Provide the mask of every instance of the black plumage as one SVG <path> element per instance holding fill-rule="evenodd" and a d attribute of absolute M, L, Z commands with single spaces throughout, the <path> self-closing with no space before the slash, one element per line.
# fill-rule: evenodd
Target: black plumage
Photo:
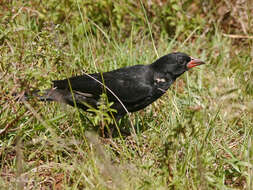
<path fill-rule="evenodd" d="M 134 112 L 143 109 L 163 95 L 174 81 L 187 70 L 195 66 L 203 64 L 203 61 L 193 58 L 184 53 L 177 52 L 168 54 L 160 58 L 153 63 L 148 65 L 138 65 L 122 68 L 108 72 L 83 75 L 69 78 L 68 79 L 53 81 L 53 88 L 46 90 L 44 96 L 37 96 L 44 101 L 55 101 L 67 103 L 72 106 L 76 105 L 87 112 L 89 106 L 97 108 L 101 94 L 106 92 L 109 102 L 113 102 L 112 108 L 118 112 L 113 115 L 117 118 L 124 116 L 127 112 Z"/>

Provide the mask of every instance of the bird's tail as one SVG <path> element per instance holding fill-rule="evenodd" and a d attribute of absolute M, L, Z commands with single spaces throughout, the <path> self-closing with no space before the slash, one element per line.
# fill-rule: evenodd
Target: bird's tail
<path fill-rule="evenodd" d="M 40 100 L 41 101 L 52 101 L 61 102 L 65 102 L 64 94 L 66 93 L 63 92 L 64 90 L 53 88 L 50 89 L 48 89 L 42 92 L 42 94 L 38 91 L 34 93 L 33 92 L 33 96 Z"/>
<path fill-rule="evenodd" d="M 32 99 L 32 98 L 36 98 L 41 101 L 51 101 L 64 102 L 62 90 L 57 89 L 55 88 L 51 88 L 53 89 L 48 89 L 42 92 L 38 90 L 34 91 L 30 93 L 25 93 L 21 98 L 20 97 L 21 101 L 23 100 L 27 100 L 25 101 Z"/>
<path fill-rule="evenodd" d="M 29 94 L 25 94 L 21 99 L 21 101 L 24 100 L 28 101 L 29 100 L 34 98 L 39 100 L 40 101 L 52 101 L 59 102 L 71 105 L 71 106 L 75 106 L 76 105 L 84 110 L 86 110 L 91 107 L 96 107 L 98 103 L 98 101 L 92 97 L 91 96 L 93 95 L 86 93 L 82 93 L 77 91 L 73 91 L 71 92 L 65 89 L 62 89 L 53 88 L 45 90 L 43 92 L 37 91 L 33 91 L 33 92 Z"/>

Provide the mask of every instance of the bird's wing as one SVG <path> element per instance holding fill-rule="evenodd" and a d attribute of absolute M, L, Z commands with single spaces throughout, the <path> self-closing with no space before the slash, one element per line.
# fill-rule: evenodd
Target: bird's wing
<path fill-rule="evenodd" d="M 101 90 L 101 86 L 96 80 L 99 80 L 99 78 L 97 74 L 93 74 L 91 75 L 94 79 L 95 77 L 95 80 L 89 77 L 85 75 L 68 78 L 69 79 L 59 80 L 53 81 L 53 86 L 58 89 L 63 89 L 67 90 L 72 91 L 79 94 L 83 94 L 83 96 L 92 97 L 98 99 L 102 91 Z"/>
<path fill-rule="evenodd" d="M 115 94 L 122 102 L 127 103 L 135 103 L 144 99 L 150 96 L 151 96 L 151 86 L 141 82 L 129 79 L 123 80 L 123 81 L 114 79 L 114 82 L 110 82 L 110 80 L 107 84 L 108 88 L 114 93 L 112 94 L 111 92 L 106 94 L 108 94 L 109 101 L 110 100 L 116 100 Z"/>
<path fill-rule="evenodd" d="M 128 68 L 121 69 L 101 74 L 99 73 L 89 75 L 92 77 L 85 75 L 70 78 L 64 80 L 54 81 L 54 87 L 57 87 L 59 89 L 70 89 L 69 87 L 71 84 L 71 89 L 80 93 L 82 93 L 86 96 L 92 97 L 98 100 L 100 96 L 104 91 L 107 94 L 109 101 L 117 101 L 118 97 L 122 102 L 127 103 L 132 103 L 137 102 L 151 96 L 152 88 L 146 81 L 144 76 L 146 71 L 145 69 L 141 73 L 139 67 L 133 68 L 134 67 Z M 105 86 L 101 85 L 105 83 Z M 116 99 L 115 94 L 117 97 Z"/>

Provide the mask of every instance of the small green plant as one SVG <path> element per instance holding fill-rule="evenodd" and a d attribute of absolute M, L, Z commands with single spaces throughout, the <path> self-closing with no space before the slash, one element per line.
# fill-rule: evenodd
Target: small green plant
<path fill-rule="evenodd" d="M 97 126 L 98 125 L 101 123 L 103 123 L 103 126 L 107 126 L 111 125 L 114 121 L 112 117 L 112 113 L 116 113 L 116 110 L 111 108 L 111 107 L 113 104 L 113 102 L 108 102 L 108 99 L 106 94 L 104 92 L 100 97 L 98 104 L 97 109 L 91 107 L 87 110 L 90 112 L 95 114 L 93 115 L 95 115 L 91 121 L 92 121 L 93 125 Z"/>

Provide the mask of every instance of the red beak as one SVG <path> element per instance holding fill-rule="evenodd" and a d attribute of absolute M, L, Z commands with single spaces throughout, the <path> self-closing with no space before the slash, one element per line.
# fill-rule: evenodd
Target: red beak
<path fill-rule="evenodd" d="M 187 68 L 189 69 L 194 67 L 197 66 L 204 64 L 206 63 L 198 59 L 192 58 L 190 62 L 187 63 Z"/>

